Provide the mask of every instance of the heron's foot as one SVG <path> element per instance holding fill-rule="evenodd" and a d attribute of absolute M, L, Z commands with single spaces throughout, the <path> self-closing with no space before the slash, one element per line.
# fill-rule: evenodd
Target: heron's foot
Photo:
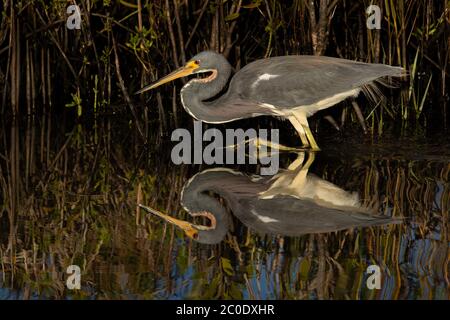
<path fill-rule="evenodd" d="M 286 146 L 278 143 L 259 138 L 256 138 L 248 140 L 249 143 L 253 143 L 258 149 L 262 149 L 264 147 L 268 147 L 275 150 L 281 151 L 292 152 L 297 153 L 295 152 L 303 151 L 306 149 L 304 148 L 298 148 Z"/>
<path fill-rule="evenodd" d="M 249 143 L 253 143 L 257 150 L 258 150 L 258 154 L 260 158 L 270 157 L 273 153 L 277 152 L 279 153 L 283 152 L 292 153 L 297 153 L 306 152 L 304 151 L 308 149 L 302 148 L 290 147 L 277 143 L 265 140 L 266 139 L 256 138 L 258 139 L 253 139 L 253 141 L 249 141 Z M 269 150 L 270 147 L 270 152 Z"/>
<path fill-rule="evenodd" d="M 305 139 L 301 139 L 302 141 L 304 150 L 312 151 L 314 152 L 319 151 L 321 150 L 315 140 L 309 128 L 305 126 L 304 129 L 305 130 L 306 142 Z"/>
<path fill-rule="evenodd" d="M 302 146 L 303 147 L 295 149 L 298 151 L 312 151 L 316 152 L 317 151 L 321 151 L 311 134 L 312 139 L 311 144 L 308 139 L 309 138 L 306 138 L 307 135 L 305 134 L 304 140 L 300 134 L 302 145 Z"/>
<path fill-rule="evenodd" d="M 228 149 L 232 149 L 240 147 L 245 147 L 245 145 L 252 145 L 256 147 L 258 151 L 261 151 L 261 149 L 265 149 L 270 148 L 272 152 L 276 151 L 280 152 L 283 151 L 288 152 L 292 152 L 296 153 L 296 152 L 308 150 L 308 148 L 299 148 L 291 147 L 287 146 L 260 138 L 251 138 L 253 139 L 248 139 L 240 143 L 235 144 L 231 145 L 228 145 L 224 148 Z"/>

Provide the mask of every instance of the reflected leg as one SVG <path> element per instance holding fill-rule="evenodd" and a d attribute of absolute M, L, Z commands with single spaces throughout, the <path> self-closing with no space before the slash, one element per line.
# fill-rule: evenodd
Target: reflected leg
<path fill-rule="evenodd" d="M 304 185 L 310 166 L 311 166 L 315 159 L 315 152 L 308 152 L 308 157 L 306 162 L 302 167 L 301 166 L 299 171 L 295 177 L 292 181 L 290 185 L 295 188 L 299 188 Z"/>
<path fill-rule="evenodd" d="M 296 159 L 288 166 L 287 170 L 292 171 L 296 170 L 297 168 L 301 167 L 304 161 L 305 156 L 305 152 L 299 152 Z"/>

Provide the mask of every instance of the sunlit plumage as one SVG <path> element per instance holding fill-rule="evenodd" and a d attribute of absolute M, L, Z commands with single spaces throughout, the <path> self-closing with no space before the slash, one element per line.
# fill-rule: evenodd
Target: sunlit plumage
<path fill-rule="evenodd" d="M 275 57 L 254 61 L 240 70 L 230 79 L 232 67 L 222 55 L 209 51 L 198 53 L 186 65 L 136 92 L 141 93 L 178 78 L 192 74 L 207 73 L 207 77 L 190 80 L 181 90 L 181 99 L 183 106 L 190 115 L 199 120 L 209 123 L 224 123 L 240 119 L 266 115 L 288 118 L 299 134 L 304 147 L 310 147 L 315 150 L 319 149 L 308 125 L 307 118 L 318 111 L 332 106 L 349 97 L 355 97 L 363 90 L 373 95 L 374 84 L 386 77 L 401 77 L 405 69 L 381 64 L 372 64 L 322 56 L 287 56 Z"/>

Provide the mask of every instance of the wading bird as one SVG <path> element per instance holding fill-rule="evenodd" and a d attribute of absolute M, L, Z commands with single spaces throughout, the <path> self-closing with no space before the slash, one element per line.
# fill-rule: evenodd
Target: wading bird
<path fill-rule="evenodd" d="M 299 135 L 304 147 L 320 150 L 309 127 L 307 118 L 318 111 L 332 106 L 350 97 L 356 97 L 362 90 L 376 99 L 376 83 L 385 84 L 383 78 L 404 76 L 404 68 L 380 64 L 372 64 L 322 56 L 281 56 L 254 61 L 240 70 L 230 79 L 232 68 L 223 55 L 210 51 L 205 51 L 196 55 L 182 67 L 157 81 L 139 90 L 136 94 L 142 93 L 175 79 L 193 74 L 207 73 L 207 77 L 190 80 L 181 90 L 181 102 L 186 111 L 195 118 L 208 123 L 224 123 L 236 120 L 264 115 L 276 116 L 289 119 Z"/>
<path fill-rule="evenodd" d="M 297 159 L 285 170 L 272 177 L 255 175 L 251 176 L 226 168 L 207 169 L 197 174 L 188 181 L 182 189 L 181 198 L 181 203 L 184 208 L 192 217 L 203 216 L 211 222 L 209 226 L 195 224 L 172 217 L 152 208 L 140 205 L 145 210 L 182 229 L 188 237 L 205 244 L 213 244 L 221 242 L 229 230 L 231 220 L 227 208 L 247 227 L 261 234 L 266 234 L 292 236 L 299 236 L 305 234 L 331 232 L 356 227 L 376 226 L 402 222 L 402 220 L 376 214 L 375 210 L 362 205 L 357 194 L 346 191 L 331 183 L 307 172 L 314 159 L 314 155 L 312 151 L 304 165 L 305 153 L 299 153 Z"/>

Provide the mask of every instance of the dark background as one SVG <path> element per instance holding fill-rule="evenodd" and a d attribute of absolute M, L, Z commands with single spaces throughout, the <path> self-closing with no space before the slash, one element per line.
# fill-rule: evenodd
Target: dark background
<path fill-rule="evenodd" d="M 118 113 L 136 120 L 136 126 L 157 127 L 162 135 L 190 118 L 179 106 L 178 97 L 181 81 L 163 87 L 143 97 L 131 95 L 138 89 L 182 64 L 192 56 L 205 49 L 220 51 L 225 55 L 237 70 L 249 62 L 265 57 L 292 54 L 312 54 L 333 56 L 368 62 L 376 62 L 404 66 L 411 76 L 403 81 L 401 91 L 385 91 L 388 100 L 377 106 L 361 107 L 370 127 L 374 129 L 387 124 L 399 125 L 403 122 L 413 121 L 427 127 L 446 128 L 450 112 L 448 108 L 449 10 L 447 1 L 420 0 L 360 1 L 332 0 L 296 1 L 258 0 L 169 0 L 103 1 L 85 0 L 77 1 L 81 11 L 81 30 L 70 30 L 65 26 L 69 15 L 66 10 L 73 1 L 50 1 L 34 0 L 20 1 L 4 0 L 0 28 L 0 86 L 2 102 L 0 113 L 5 116 L 44 113 L 63 114 L 74 119 L 88 115 Z M 366 26 L 366 9 L 372 3 L 381 8 L 381 30 L 369 30 Z M 339 118 L 341 109 L 327 112 Z"/>

